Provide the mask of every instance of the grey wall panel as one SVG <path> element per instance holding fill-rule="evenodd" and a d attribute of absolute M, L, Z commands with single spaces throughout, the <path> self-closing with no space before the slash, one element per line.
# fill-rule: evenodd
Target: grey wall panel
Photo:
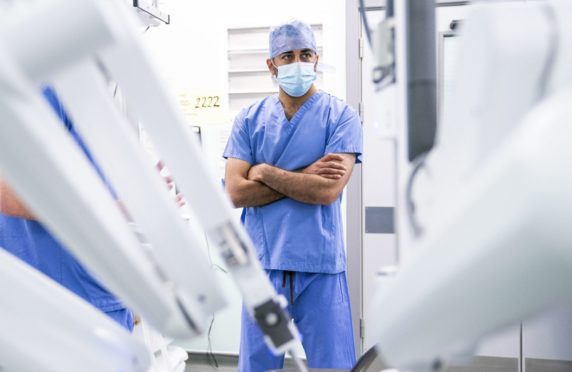
<path fill-rule="evenodd" d="M 560 368 L 565 365 L 564 361 L 568 362 L 566 371 L 572 371 L 572 309 L 563 309 L 551 312 L 523 323 L 523 357 L 525 361 L 525 372 L 544 371 L 552 371 L 552 369 L 537 369 L 537 367 L 542 365 L 549 366 L 556 366 L 553 368 Z M 562 361 L 562 363 L 548 363 L 550 360 L 555 361 Z M 532 365 L 533 370 L 529 370 L 528 365 Z M 554 369 L 554 371 L 564 371 L 561 369 Z"/>
<path fill-rule="evenodd" d="M 365 233 L 392 234 L 394 233 L 394 207 L 365 207 Z"/>
<path fill-rule="evenodd" d="M 477 357 L 466 364 L 459 364 L 448 366 L 443 372 L 518 372 L 519 359 L 515 358 L 487 357 Z"/>
<path fill-rule="evenodd" d="M 552 360 L 541 359 L 527 358 L 525 360 L 525 368 L 526 372 L 568 372 L 572 371 L 572 362 L 568 361 Z"/>

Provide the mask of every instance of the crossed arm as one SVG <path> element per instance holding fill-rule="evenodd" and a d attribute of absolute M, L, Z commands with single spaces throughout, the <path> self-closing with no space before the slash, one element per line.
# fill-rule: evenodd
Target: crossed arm
<path fill-rule="evenodd" d="M 330 204 L 336 200 L 349 180 L 355 161 L 355 154 L 344 154 L 329 154 L 318 160 L 306 168 L 294 172 L 284 170 L 264 163 L 253 166 L 247 162 L 239 159 L 229 158 L 226 165 L 225 184 L 232 201 L 236 207 L 252 207 L 268 204 L 286 197 L 308 204 Z"/>

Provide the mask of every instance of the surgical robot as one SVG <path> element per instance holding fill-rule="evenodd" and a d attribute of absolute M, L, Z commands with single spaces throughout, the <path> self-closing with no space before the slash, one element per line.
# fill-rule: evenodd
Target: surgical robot
<path fill-rule="evenodd" d="M 572 234 L 570 228 L 572 167 L 572 5 L 569 1 L 477 2 L 461 26 L 455 78 L 450 96 L 437 123 L 435 86 L 435 0 L 388 1 L 387 16 L 371 37 L 377 64 L 376 84 L 380 102 L 399 102 L 383 116 L 395 121 L 399 158 L 397 221 L 402 259 L 393 282 L 378 292 L 375 305 L 377 315 L 372 330 L 377 336 L 376 351 L 381 361 L 376 370 L 392 367 L 412 371 L 438 371 L 454 356 L 465 353 L 485 336 L 547 310 L 570 305 L 572 298 L 569 284 L 572 279 Z"/>
<path fill-rule="evenodd" d="M 205 331 L 209 315 L 225 307 L 226 301 L 202 246 L 204 236 L 191 233 L 150 157 L 145 153 L 129 123 L 109 94 L 107 79 L 112 78 L 119 86 L 134 113 L 151 138 L 158 152 L 210 241 L 216 248 L 241 292 L 245 306 L 259 325 L 270 348 L 276 353 L 292 352 L 299 335 L 285 308 L 286 302 L 276 294 L 258 261 L 251 242 L 232 212 L 232 207 L 221 186 L 203 160 L 199 145 L 176 103 L 158 77 L 152 60 L 139 40 L 137 18 L 127 3 L 110 0 L 46 0 L 27 3 L 4 12 L 0 26 L 0 168 L 2 175 L 39 219 L 99 281 L 162 334 L 174 338 L 191 338 Z M 2 291 L 0 365 L 1 371 L 145 371 L 148 361 L 142 348 L 124 332 L 68 293 L 64 293 L 45 278 L 26 269 L 4 254 L 0 254 Z M 45 84 L 55 87 L 69 115 L 111 184 L 116 195 L 111 194 L 42 97 L 40 87 Z M 22 302 L 38 313 L 17 310 Z M 74 362 L 85 356 L 81 369 Z M 41 359 L 50 357 L 52 362 L 40 365 Z M 293 357 L 301 371 L 305 369 L 298 359 Z M 40 318 L 46 323 L 37 329 Z M 24 284 L 28 279 L 39 285 Z M 25 352 L 26 342 L 32 350 Z"/>

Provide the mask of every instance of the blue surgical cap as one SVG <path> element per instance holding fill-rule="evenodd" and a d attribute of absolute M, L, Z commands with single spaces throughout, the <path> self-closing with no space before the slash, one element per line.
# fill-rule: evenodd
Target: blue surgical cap
<path fill-rule="evenodd" d="M 315 37 L 313 32 L 309 25 L 297 20 L 293 20 L 272 28 L 269 35 L 270 59 L 282 53 L 294 50 L 305 49 L 310 49 L 317 52 Z"/>

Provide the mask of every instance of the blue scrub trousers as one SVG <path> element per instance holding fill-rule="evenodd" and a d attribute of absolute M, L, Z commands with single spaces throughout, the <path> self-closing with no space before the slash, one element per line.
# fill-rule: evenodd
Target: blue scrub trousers
<path fill-rule="evenodd" d="M 288 310 L 301 334 L 303 345 L 307 358 L 309 368 L 327 368 L 350 369 L 356 364 L 350 303 L 345 272 L 337 274 L 328 274 L 280 271 L 276 270 L 267 270 L 269 278 L 279 294 L 283 295 L 288 301 Z M 247 311 L 243 308 L 238 372 L 262 372 L 273 369 L 283 369 L 284 356 L 275 356 L 266 345 L 262 333 Z"/>

